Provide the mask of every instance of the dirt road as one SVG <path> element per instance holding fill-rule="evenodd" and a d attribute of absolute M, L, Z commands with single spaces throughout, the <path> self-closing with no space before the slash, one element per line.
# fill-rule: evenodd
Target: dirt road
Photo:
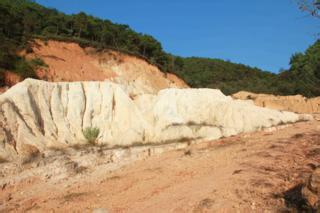
<path fill-rule="evenodd" d="M 186 149 L 169 152 L 133 163 L 113 172 L 89 170 L 55 182 L 55 176 L 48 179 L 32 175 L 32 168 L 29 176 L 4 185 L 0 189 L 0 212 L 26 212 L 91 212 L 96 209 L 102 208 L 111 212 L 233 212 L 238 209 L 242 212 L 267 210 L 274 211 L 287 210 L 291 208 L 299 208 L 299 183 L 309 176 L 313 169 L 320 164 L 320 121 L 298 123 L 272 132 L 261 132 L 246 134 L 211 142 L 192 145 Z M 17 174 L 11 178 L 17 179 Z"/>

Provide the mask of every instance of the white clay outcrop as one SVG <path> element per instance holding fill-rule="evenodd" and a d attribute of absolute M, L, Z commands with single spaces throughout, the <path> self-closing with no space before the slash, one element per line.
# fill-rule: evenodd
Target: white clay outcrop
<path fill-rule="evenodd" d="M 100 131 L 97 141 L 98 144 L 106 144 L 110 146 L 125 146 L 139 143 L 143 144 L 164 143 L 174 141 L 199 139 L 210 140 L 245 132 L 254 131 L 282 124 L 296 122 L 306 117 L 289 112 L 283 112 L 259 107 L 241 100 L 234 100 L 230 97 L 223 95 L 219 90 L 207 89 L 163 89 L 156 95 L 146 94 L 133 97 L 126 93 L 120 85 L 106 81 L 102 82 L 88 82 L 54 83 L 28 79 L 16 85 L 0 96 L 0 158 L 12 159 L 24 153 L 26 148 L 42 151 L 49 147 L 56 147 L 87 143 L 83 134 L 83 130 L 88 127 L 97 127 Z"/>

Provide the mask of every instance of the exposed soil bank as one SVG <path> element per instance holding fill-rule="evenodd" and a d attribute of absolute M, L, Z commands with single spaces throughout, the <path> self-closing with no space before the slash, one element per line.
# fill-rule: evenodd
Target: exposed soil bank
<path fill-rule="evenodd" d="M 298 113 L 320 113 L 320 97 L 310 98 L 309 99 L 301 95 L 287 96 L 277 96 L 269 94 L 257 94 L 249 92 L 241 91 L 237 93 L 232 95 L 233 98 L 243 100 L 253 101 L 254 104 L 258 106 L 265 107 L 273 109 L 281 110 L 290 111 Z"/>

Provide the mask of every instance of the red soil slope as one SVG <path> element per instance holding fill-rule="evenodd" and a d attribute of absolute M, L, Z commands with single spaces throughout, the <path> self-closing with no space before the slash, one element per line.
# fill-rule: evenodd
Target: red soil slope
<path fill-rule="evenodd" d="M 98 81 L 109 80 L 121 83 L 126 85 L 131 84 L 138 84 L 137 88 L 143 87 L 148 92 L 157 92 L 158 90 L 170 87 L 179 87 L 177 88 L 189 87 L 186 83 L 173 74 L 166 75 L 155 66 L 150 64 L 146 61 L 137 57 L 110 50 L 106 50 L 102 52 L 98 52 L 93 48 L 83 48 L 75 43 L 55 41 L 51 41 L 45 42 L 37 39 L 32 45 L 33 53 L 20 53 L 28 58 L 26 59 L 41 58 L 48 66 L 48 68 L 41 68 L 37 70 L 37 74 L 40 79 L 51 81 Z M 7 73 L 5 77 L 6 85 L 11 86 L 22 80 L 18 78 L 13 78 L 14 74 Z"/>

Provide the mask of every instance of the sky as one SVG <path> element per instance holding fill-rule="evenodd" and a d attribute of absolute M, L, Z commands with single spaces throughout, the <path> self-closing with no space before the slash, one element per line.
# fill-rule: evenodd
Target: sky
<path fill-rule="evenodd" d="M 193 56 L 213 58 L 218 58 L 257 67 L 268 71 L 277 72 L 281 69 L 288 69 L 290 58 L 294 52 L 302 52 L 316 41 L 320 21 L 301 12 L 294 0 L 173 0 L 83 0 L 36 0 L 36 2 L 69 14 L 77 13 L 83 11 L 91 15 L 112 21 L 116 23 L 126 24 L 136 31 L 151 35 L 161 42 L 165 51 L 177 55 L 186 57 Z"/>

